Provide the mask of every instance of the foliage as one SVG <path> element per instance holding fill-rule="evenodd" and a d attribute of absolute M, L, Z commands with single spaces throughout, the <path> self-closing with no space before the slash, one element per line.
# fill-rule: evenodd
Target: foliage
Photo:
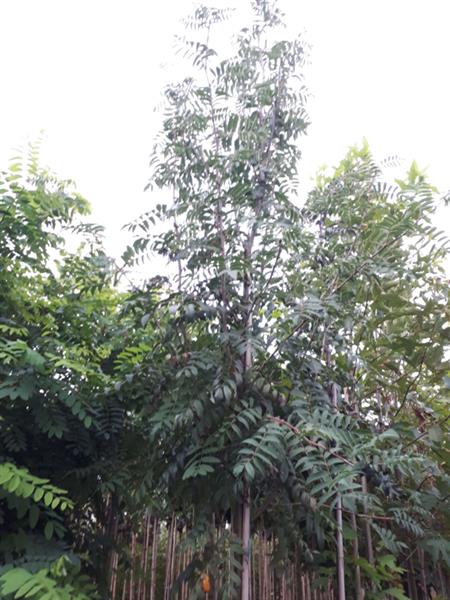
<path fill-rule="evenodd" d="M 206 572 L 220 598 L 238 598 L 252 541 L 258 549 L 270 548 L 270 559 L 279 574 L 293 566 L 316 577 L 318 588 L 343 565 L 347 589 L 353 591 L 357 572 L 367 584 L 366 598 L 402 597 L 413 549 L 415 563 L 450 571 L 448 410 L 449 374 L 448 241 L 433 223 L 440 196 L 414 163 L 404 179 L 388 186 L 366 143 L 351 149 L 334 171 L 321 173 L 305 201 L 297 196 L 298 146 L 308 124 L 302 72 L 306 57 L 302 39 L 279 41 L 283 17 L 275 5 L 259 0 L 253 3 L 255 21 L 234 39 L 236 52 L 222 59 L 209 43 L 229 13 L 201 7 L 189 23 L 191 39 L 182 41 L 196 73 L 165 90 L 166 104 L 161 132 L 154 148 L 150 186 L 170 191 L 171 201 L 160 203 L 128 227 L 135 236 L 120 270 L 102 249 L 101 229 L 82 220 L 89 205 L 65 183 L 38 168 L 36 147 L 2 174 L 0 196 L 0 556 L 0 591 L 5 597 L 68 598 L 115 597 L 117 579 L 125 592 L 135 573 L 145 580 L 147 564 L 136 566 L 136 554 L 158 558 L 166 551 L 166 567 L 154 564 L 158 586 L 180 592 L 188 581 L 194 597 Z M 125 290 L 119 275 L 154 253 L 168 260 L 170 277 L 156 277 Z M 170 567 L 176 538 L 187 559 L 174 577 Z M 78 242 L 77 251 L 69 252 L 64 241 L 69 236 Z M 336 545 L 344 549 L 344 565 L 336 562 Z"/>
<path fill-rule="evenodd" d="M 37 147 L 31 146 L 27 160 L 18 159 L 2 176 L 0 234 L 1 241 L 0 266 L 0 398 L 0 525 L 1 529 L 0 558 L 4 573 L 2 580 L 7 590 L 28 573 L 27 590 L 35 589 L 39 597 L 83 597 L 60 575 L 53 577 L 58 560 L 80 562 L 69 548 L 77 549 L 80 532 L 76 517 L 78 511 L 84 512 L 85 501 L 93 492 L 102 498 L 103 486 L 108 486 L 109 465 L 105 462 L 109 446 L 117 445 L 113 427 L 106 416 L 118 401 L 104 393 L 108 378 L 102 367 L 113 349 L 114 324 L 112 320 L 120 294 L 111 288 L 113 266 L 101 250 L 100 229 L 77 221 L 78 216 L 86 213 L 88 204 L 70 189 L 70 182 L 60 182 L 37 166 Z M 78 253 L 70 254 L 64 248 L 64 236 L 77 235 L 81 244 Z"/>
<path fill-rule="evenodd" d="M 90 600 L 96 596 L 94 589 L 85 576 L 81 576 L 74 572 L 73 564 L 64 554 L 47 569 L 42 569 L 33 574 L 23 568 L 14 568 L 6 571 L 0 578 L 0 591 L 3 598 L 39 598 L 49 600 Z"/>
<path fill-rule="evenodd" d="M 300 79 L 305 54 L 300 40 L 273 43 L 281 15 L 261 1 L 254 4 L 256 23 L 238 36 L 236 56 L 222 60 L 209 45 L 214 25 L 225 17 L 220 11 L 201 9 L 196 13 L 193 40 L 185 43 L 199 76 L 167 88 L 163 128 L 153 155 L 151 185 L 171 190 L 173 202 L 159 205 L 129 227 L 137 235 L 125 258 L 139 260 L 152 250 L 170 259 L 176 271 L 174 285 L 164 284 L 157 325 L 161 330 L 132 371 L 147 370 L 126 387 L 129 394 L 152 387 L 142 418 L 151 442 L 145 461 L 147 490 L 157 488 L 165 506 L 204 521 L 216 518 L 234 521 L 250 485 L 254 530 L 269 533 L 276 541 L 275 559 L 281 562 L 300 554 L 303 564 L 326 569 L 336 538 L 336 501 L 341 497 L 346 514 L 369 514 L 375 544 L 402 562 L 407 546 L 429 534 L 436 540 L 447 512 L 447 410 L 448 293 L 443 264 L 449 248 L 444 235 L 431 223 L 437 204 L 436 191 L 413 164 L 405 180 L 387 186 L 366 145 L 352 149 L 329 177 L 322 173 L 304 205 L 295 199 L 298 138 L 306 129 L 305 93 Z M 381 589 L 386 579 L 385 567 L 379 561 L 373 584 Z M 158 220 L 168 224 L 154 235 L 149 228 Z M 389 528 L 380 527 L 378 519 L 388 518 Z"/>

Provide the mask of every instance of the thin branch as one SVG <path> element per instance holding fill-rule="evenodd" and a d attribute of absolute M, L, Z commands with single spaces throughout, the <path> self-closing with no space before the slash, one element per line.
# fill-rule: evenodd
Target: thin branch
<path fill-rule="evenodd" d="M 407 400 L 407 397 L 412 388 L 417 382 L 421 374 L 428 351 L 430 346 L 427 346 L 424 350 L 418 368 L 418 372 L 414 378 L 407 387 L 402 401 L 399 407 L 393 416 L 393 420 L 396 418 L 403 408 Z M 433 334 L 436 326 L 437 319 L 432 328 L 431 334 L 432 332 Z"/>
<path fill-rule="evenodd" d="M 429 434 L 428 430 L 425 431 L 418 436 L 403 446 L 403 450 L 407 448 Z M 450 415 L 440 420 L 437 424 L 439 426 L 443 425 L 445 423 L 449 420 L 450 420 Z"/>
<path fill-rule="evenodd" d="M 266 281 L 264 286 L 259 295 L 255 296 L 254 300 L 252 304 L 251 309 L 253 310 L 258 300 L 261 299 L 267 290 L 271 283 L 277 267 L 281 255 L 282 249 L 282 242 L 280 239 L 278 251 L 272 268 L 269 277 Z"/>

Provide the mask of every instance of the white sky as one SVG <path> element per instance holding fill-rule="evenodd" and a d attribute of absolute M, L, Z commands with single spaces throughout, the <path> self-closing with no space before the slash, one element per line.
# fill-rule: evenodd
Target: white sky
<path fill-rule="evenodd" d="M 62 177 L 71 177 L 93 206 L 93 219 L 107 227 L 107 249 L 119 256 L 127 238 L 120 227 L 151 206 L 151 194 L 142 192 L 148 177 L 148 156 L 162 117 L 154 110 L 162 87 L 174 70 L 173 35 L 180 30 L 179 18 L 190 12 L 194 3 L 188 0 L 0 0 L 0 159 L 4 165 L 12 149 L 29 136 L 36 137 L 42 128 L 47 133 L 42 160 Z M 281 0 L 291 30 L 304 31 L 311 46 L 311 65 L 306 72 L 306 83 L 313 95 L 308 110 L 313 123 L 304 141 L 301 173 L 304 189 L 320 164 L 335 164 L 350 145 L 366 137 L 377 159 L 396 154 L 405 159 L 405 168 L 413 158 L 426 167 L 434 183 L 444 191 L 450 188 L 449 150 L 450 138 L 450 33 L 450 3 L 446 0 Z M 216 5 L 224 7 L 239 1 L 217 0 Z"/>

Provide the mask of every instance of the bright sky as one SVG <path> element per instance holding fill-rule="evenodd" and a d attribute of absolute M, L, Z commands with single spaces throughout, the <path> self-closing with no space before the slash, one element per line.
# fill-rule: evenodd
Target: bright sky
<path fill-rule="evenodd" d="M 36 137 L 42 128 L 47 133 L 42 160 L 61 176 L 76 180 L 79 191 L 89 199 L 94 209 L 93 219 L 107 227 L 107 250 L 119 255 L 127 238 L 119 228 L 152 205 L 150 194 L 142 192 L 148 177 L 148 156 L 162 117 L 153 109 L 160 99 L 161 88 L 171 75 L 177 76 L 172 37 L 180 30 L 180 17 L 191 12 L 192 0 L 0 0 L 0 57 L 2 89 L 0 104 L 0 159 L 4 165 L 12 149 L 29 137 Z M 396 154 L 405 159 L 405 168 L 413 158 L 426 167 L 433 181 L 444 191 L 450 188 L 450 82 L 449 78 L 450 46 L 450 4 L 445 0 L 282 0 L 290 30 L 303 32 L 312 49 L 305 82 L 313 95 L 308 110 L 313 123 L 304 141 L 301 171 L 304 190 L 320 164 L 336 164 L 349 145 L 367 138 L 377 159 Z M 238 5 L 238 1 L 217 0 L 216 6 Z"/>

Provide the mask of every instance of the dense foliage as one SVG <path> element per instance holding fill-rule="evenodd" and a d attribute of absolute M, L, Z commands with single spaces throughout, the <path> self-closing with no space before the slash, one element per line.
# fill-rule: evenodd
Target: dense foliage
<path fill-rule="evenodd" d="M 135 237 L 120 269 L 102 251 L 100 229 L 83 221 L 89 207 L 70 187 L 38 168 L 35 147 L 0 177 L 0 591 L 4 598 L 136 598 L 203 597 L 209 586 L 215 598 L 269 598 L 274 589 L 280 598 L 307 598 L 307 588 L 297 589 L 299 578 L 312 576 L 321 598 L 426 598 L 431 585 L 445 598 L 450 564 L 448 409 L 450 327 L 446 273 L 448 241 L 432 223 L 441 198 L 414 163 L 404 179 L 388 185 L 365 144 L 351 150 L 334 171 L 321 174 L 305 202 L 296 198 L 300 137 L 308 129 L 302 73 L 305 58 L 302 40 L 279 41 L 281 14 L 262 0 L 254 3 L 255 22 L 236 37 L 236 54 L 222 60 L 209 44 L 216 28 L 226 19 L 226 11 L 201 8 L 190 22 L 191 39 L 183 41 L 198 73 L 165 90 L 166 110 L 152 158 L 151 186 L 170 191 L 171 202 L 161 203 L 128 227 Z M 168 260 L 170 274 L 127 287 L 119 278 L 137 262 L 155 253 Z M 78 249 L 70 253 L 63 240 L 77 240 Z"/>

